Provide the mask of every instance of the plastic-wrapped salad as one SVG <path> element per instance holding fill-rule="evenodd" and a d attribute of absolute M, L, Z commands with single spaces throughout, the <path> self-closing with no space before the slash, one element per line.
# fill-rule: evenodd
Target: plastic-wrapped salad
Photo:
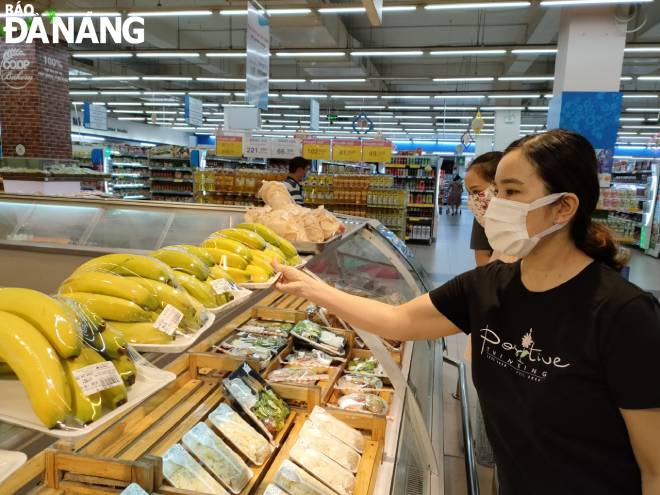
<path fill-rule="evenodd" d="M 301 339 L 322 350 L 335 355 L 344 355 L 344 348 L 346 343 L 345 338 L 309 320 L 302 320 L 292 328 L 291 333 L 296 337 Z"/>
<path fill-rule="evenodd" d="M 259 391 L 257 399 L 253 409 L 254 414 L 261 420 L 271 433 L 279 432 L 283 428 L 290 411 L 286 403 L 280 399 L 270 388 Z"/>
<path fill-rule="evenodd" d="M 336 388 L 346 394 L 355 392 L 366 389 L 372 390 L 383 389 L 383 383 L 378 377 L 372 376 L 355 374 L 348 374 L 341 377 L 337 382 Z"/>
<path fill-rule="evenodd" d="M 366 358 L 354 358 L 348 363 L 347 368 L 348 371 L 355 374 L 362 374 L 380 376 L 385 376 L 384 371 L 381 366 L 376 359 L 372 356 Z"/>
<path fill-rule="evenodd" d="M 389 405 L 378 395 L 367 393 L 353 393 L 339 397 L 338 406 L 342 409 L 354 411 L 365 412 L 381 415 L 386 414 Z"/>

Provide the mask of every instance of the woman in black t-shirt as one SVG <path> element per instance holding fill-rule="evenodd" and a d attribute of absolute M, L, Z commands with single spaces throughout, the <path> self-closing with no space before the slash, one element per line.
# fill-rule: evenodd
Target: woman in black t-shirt
<path fill-rule="evenodd" d="M 440 287 L 405 304 L 393 306 L 344 293 L 286 266 L 278 289 L 310 299 L 356 326 L 394 340 L 434 339 L 463 331 L 471 335 L 473 375 L 499 471 L 502 495 L 656 495 L 660 493 L 660 311 L 657 299 L 624 280 L 618 272 L 623 262 L 608 230 L 590 219 L 600 194 L 595 152 L 585 137 L 566 131 L 556 130 L 520 139 L 507 149 L 496 173 L 497 197 L 492 199 L 486 214 L 486 233 L 493 248 L 523 259 L 511 264 L 495 262 L 459 276 Z"/>

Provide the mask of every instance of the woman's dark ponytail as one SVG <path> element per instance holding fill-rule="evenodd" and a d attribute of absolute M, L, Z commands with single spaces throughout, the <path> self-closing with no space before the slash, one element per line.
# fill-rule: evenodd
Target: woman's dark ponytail
<path fill-rule="evenodd" d="M 579 206 L 570 226 L 570 234 L 577 247 L 589 256 L 619 271 L 627 263 L 627 256 L 616 243 L 611 231 L 605 226 L 592 220 L 592 215 L 596 207 L 600 193 L 597 159 L 594 149 L 587 139 L 580 135 L 569 131 L 558 129 L 539 134 L 527 136 L 511 144 L 504 154 L 519 149 L 535 165 L 540 176 L 547 186 L 549 193 L 572 192 L 579 198 Z"/>

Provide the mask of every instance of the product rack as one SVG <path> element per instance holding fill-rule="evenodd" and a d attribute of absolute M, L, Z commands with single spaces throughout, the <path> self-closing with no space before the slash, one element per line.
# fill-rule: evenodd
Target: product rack
<path fill-rule="evenodd" d="M 192 201 L 193 193 L 193 171 L 188 158 L 170 157 L 159 157 L 150 157 L 149 163 L 151 172 L 152 194 L 153 199 L 169 201 L 188 202 Z"/>
<path fill-rule="evenodd" d="M 151 178 L 148 159 L 141 155 L 137 155 L 133 156 L 125 154 L 117 154 L 113 153 L 107 160 L 107 166 L 111 174 L 111 179 L 108 185 L 108 192 L 121 199 L 131 200 L 144 199 L 151 199 Z"/>
<path fill-rule="evenodd" d="M 399 154 L 393 157 L 392 163 L 385 165 L 386 173 L 394 176 L 394 185 L 408 191 L 405 241 L 432 243 L 434 238 L 437 227 L 436 219 L 439 203 L 440 164 L 438 157 Z"/>
<path fill-rule="evenodd" d="M 612 182 L 609 187 L 601 188 L 601 194 L 594 219 L 599 222 L 604 224 L 614 231 L 616 239 L 619 243 L 639 247 L 643 249 L 649 249 L 654 238 L 654 230 L 657 233 L 659 227 L 657 221 L 653 222 L 658 185 L 658 167 L 657 162 L 647 159 L 627 159 L 615 162 L 612 171 Z"/>

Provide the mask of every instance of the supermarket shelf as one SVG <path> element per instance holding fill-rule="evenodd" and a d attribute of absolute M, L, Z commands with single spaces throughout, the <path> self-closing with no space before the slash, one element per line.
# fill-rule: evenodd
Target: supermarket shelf
<path fill-rule="evenodd" d="M 142 195 L 125 195 L 120 198 L 126 200 L 139 199 L 150 199 L 151 197 L 152 196 Z"/>
<path fill-rule="evenodd" d="M 157 161 L 170 161 L 185 162 L 189 162 L 190 158 L 185 158 L 165 157 L 151 157 L 150 160 Z"/>
<path fill-rule="evenodd" d="M 128 189 L 132 188 L 135 189 L 139 189 L 148 188 L 150 184 L 112 184 L 112 188 L 115 189 Z"/>
<path fill-rule="evenodd" d="M 405 207 L 402 205 L 382 205 L 370 204 L 365 205 L 369 208 L 374 208 L 383 209 L 381 208 L 390 209 L 402 209 Z"/>
<path fill-rule="evenodd" d="M 151 170 L 160 171 L 173 171 L 171 172 L 182 171 L 190 172 L 192 171 L 192 167 L 150 167 Z"/>
<path fill-rule="evenodd" d="M 615 171 L 611 172 L 613 176 L 614 175 L 634 175 L 647 174 L 651 174 L 653 170 L 646 170 L 642 171 L 632 171 L 628 172 L 620 171 Z"/>
<path fill-rule="evenodd" d="M 140 155 L 120 154 L 115 154 L 113 153 L 110 158 L 112 159 L 116 157 L 119 158 L 140 159 L 148 159 L 148 156 L 144 155 Z"/>
<path fill-rule="evenodd" d="M 410 193 L 432 193 L 436 192 L 432 189 L 427 189 L 423 190 L 406 190 Z"/>
<path fill-rule="evenodd" d="M 121 162 L 115 162 L 113 161 L 112 165 L 113 167 L 126 168 L 150 168 L 148 167 L 150 166 L 137 163 Z"/>
<path fill-rule="evenodd" d="M 193 196 L 193 192 L 181 191 L 161 191 L 153 190 L 151 191 L 152 195 L 157 194 L 170 195 L 189 196 Z"/>
<path fill-rule="evenodd" d="M 168 178 L 153 177 L 151 178 L 152 182 L 158 181 L 156 182 L 166 182 L 185 183 L 189 183 L 191 184 L 195 182 L 191 179 Z"/>
<path fill-rule="evenodd" d="M 408 219 L 408 221 L 416 222 L 417 221 L 432 221 L 433 219 L 433 217 L 413 217 L 409 216 Z"/>
<path fill-rule="evenodd" d="M 148 176 L 144 176 L 137 173 L 111 173 L 112 177 L 128 177 L 141 180 L 148 180 L 152 177 Z"/>
<path fill-rule="evenodd" d="M 412 207 L 423 208 L 434 208 L 435 205 L 431 204 L 420 204 L 410 203 L 409 205 L 408 203 L 408 208 L 414 208 Z"/>

